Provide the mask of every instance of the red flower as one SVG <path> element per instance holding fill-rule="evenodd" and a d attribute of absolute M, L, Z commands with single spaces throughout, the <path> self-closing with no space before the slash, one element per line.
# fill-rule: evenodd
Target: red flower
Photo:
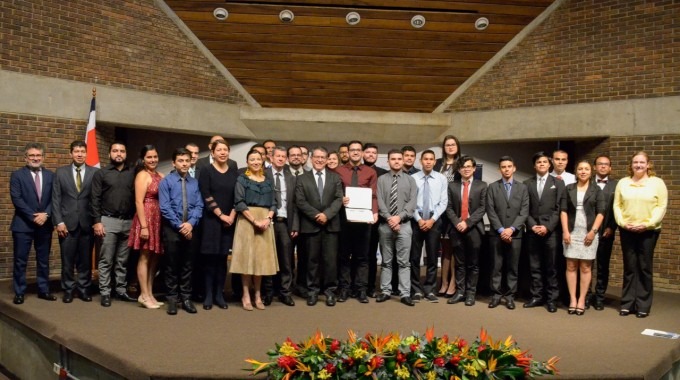
<path fill-rule="evenodd" d="M 453 366 L 457 366 L 461 360 L 460 356 L 456 355 L 451 357 L 450 362 Z"/>
<path fill-rule="evenodd" d="M 288 342 L 291 346 L 297 350 L 299 350 L 299 346 L 295 343 L 288 337 L 285 342 Z"/>
<path fill-rule="evenodd" d="M 368 350 L 369 349 L 369 345 L 367 343 L 362 341 L 361 344 L 361 345 L 364 350 Z"/>
<path fill-rule="evenodd" d="M 464 339 L 460 339 L 459 341 L 458 339 L 457 345 L 459 349 L 462 349 L 465 345 L 466 347 L 467 343 Z"/>
<path fill-rule="evenodd" d="M 349 358 L 343 360 L 345 364 L 346 364 L 350 367 L 354 365 L 354 359 L 350 357 L 347 357 Z"/>
<path fill-rule="evenodd" d="M 335 365 L 332 363 L 327 363 L 325 367 L 326 371 L 330 374 L 331 374 L 335 373 L 336 369 Z"/>
<path fill-rule="evenodd" d="M 374 356 L 370 361 L 370 365 L 374 368 L 377 368 L 381 367 L 384 363 L 384 359 L 378 356 Z"/>
<path fill-rule="evenodd" d="M 332 351 L 336 351 L 340 349 L 340 343 L 336 338 L 331 344 L 330 348 L 331 350 Z"/>
<path fill-rule="evenodd" d="M 399 352 L 398 351 L 396 358 L 398 363 L 404 363 L 407 359 L 405 355 L 403 353 Z"/>
<path fill-rule="evenodd" d="M 414 344 L 411 344 L 410 347 L 411 352 L 415 352 L 418 348 L 418 345 Z"/>
<path fill-rule="evenodd" d="M 449 338 L 447 334 L 446 334 L 441 337 L 443 338 L 441 338 L 444 343 L 448 343 L 449 342 Z"/>
<path fill-rule="evenodd" d="M 293 357 L 287 356 L 282 356 L 277 359 L 277 363 L 279 367 L 288 369 L 289 370 L 295 366 L 296 365 L 296 361 Z"/>
<path fill-rule="evenodd" d="M 436 357 L 433 362 L 435 366 L 442 367 L 444 367 L 445 363 L 445 360 L 441 357 Z"/>
<path fill-rule="evenodd" d="M 478 352 L 480 352 L 486 349 L 487 347 L 484 345 L 480 345 L 477 349 Z"/>

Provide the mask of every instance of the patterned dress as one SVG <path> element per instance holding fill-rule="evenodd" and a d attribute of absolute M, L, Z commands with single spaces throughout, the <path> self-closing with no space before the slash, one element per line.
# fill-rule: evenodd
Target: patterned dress
<path fill-rule="evenodd" d="M 590 246 L 585 246 L 584 241 L 588 232 L 586 216 L 583 205 L 583 201 L 585 196 L 585 192 L 579 191 L 577 193 L 577 202 L 574 227 L 570 234 L 571 243 L 567 245 L 563 243 L 564 251 L 564 256 L 571 259 L 592 260 L 596 258 L 597 249 L 599 242 L 598 234 L 596 234 L 593 241 Z"/>
<path fill-rule="evenodd" d="M 147 241 L 140 238 L 142 226 L 136 212 L 133 219 L 131 230 L 129 236 L 128 246 L 136 250 L 147 250 L 151 253 L 156 254 L 163 254 L 163 248 L 161 238 L 161 216 L 158 192 L 159 184 L 162 178 L 157 172 L 152 175 L 152 180 L 147 189 L 143 203 L 146 220 L 145 224 L 148 228 L 149 237 Z"/>

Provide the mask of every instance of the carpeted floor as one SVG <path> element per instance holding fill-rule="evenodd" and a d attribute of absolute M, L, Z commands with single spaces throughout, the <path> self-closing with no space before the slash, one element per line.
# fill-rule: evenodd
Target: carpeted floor
<path fill-rule="evenodd" d="M 415 331 L 423 332 L 429 326 L 434 326 L 436 335 L 460 336 L 473 341 L 482 326 L 497 340 L 512 335 L 522 347 L 530 349 L 536 359 L 544 360 L 554 355 L 562 357 L 558 365 L 562 379 L 657 379 L 670 369 L 673 363 L 680 360 L 680 341 L 644 336 L 640 334 L 645 328 L 680 332 L 680 294 L 656 293 L 651 316 L 645 319 L 618 316 L 616 300 L 611 299 L 604 311 L 589 310 L 581 317 L 567 315 L 566 310 L 561 309 L 555 314 L 548 313 L 544 308 L 523 309 L 518 302 L 518 309 L 511 311 L 502 305 L 495 309 L 488 309 L 486 299 L 479 300 L 475 306 L 447 305 L 444 300 L 436 304 L 422 302 L 411 308 L 400 304 L 397 298 L 382 304 L 361 304 L 352 299 L 331 309 L 320 302 L 316 307 L 307 307 L 303 299 L 296 298 L 296 307 L 288 307 L 276 301 L 264 311 L 247 312 L 231 302 L 228 310 L 215 309 L 190 315 L 180 309 L 178 316 L 168 316 L 164 310 L 146 310 L 133 303 L 114 302 L 111 308 L 100 307 L 98 295 L 91 304 L 76 299 L 72 304 L 39 300 L 34 294 L 28 294 L 24 305 L 18 306 L 12 304 L 11 282 L 0 282 L 0 312 L 28 326 L 49 338 L 127 378 L 152 378 L 156 379 L 205 378 L 248 379 L 246 358 L 265 360 L 267 350 L 288 337 L 297 341 L 309 336 L 319 329 L 327 335 L 345 338 L 347 329 L 352 329 L 358 333 L 395 331 L 406 334 Z"/>

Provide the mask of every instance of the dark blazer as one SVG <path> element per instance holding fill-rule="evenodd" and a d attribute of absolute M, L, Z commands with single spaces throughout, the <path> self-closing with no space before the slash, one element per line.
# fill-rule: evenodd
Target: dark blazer
<path fill-rule="evenodd" d="M 608 227 L 615 231 L 618 226 L 614 217 L 613 206 L 614 199 L 614 195 L 618 180 L 609 178 L 607 183 L 602 191 L 605 201 L 606 206 L 606 210 L 604 215 L 604 219 L 602 224 L 601 231 Z M 596 177 L 593 177 L 592 181 L 596 181 Z"/>
<path fill-rule="evenodd" d="M 513 237 L 521 237 L 529 211 L 529 198 L 526 185 L 514 179 L 509 201 L 506 197 L 506 191 L 502 179 L 488 185 L 486 209 L 493 234 L 497 236 L 497 229 L 504 228 L 514 227 L 515 231 Z"/>
<path fill-rule="evenodd" d="M 319 197 L 316 178 L 312 171 L 306 172 L 297 178 L 295 201 L 298 207 L 300 228 L 299 233 L 313 233 L 320 232 L 322 227 L 315 220 L 315 216 L 319 213 L 324 213 L 328 219 L 328 221 L 325 227 L 327 232 L 341 232 L 339 212 L 342 206 L 343 191 L 340 176 L 331 170 L 326 170 L 326 180 L 324 184 L 323 197 Z"/>
<path fill-rule="evenodd" d="M 469 229 L 477 228 L 482 235 L 484 234 L 484 224 L 483 217 L 486 212 L 487 183 L 480 180 L 473 180 L 470 186 L 468 197 L 469 217 L 466 221 Z M 447 218 L 452 222 L 452 230 L 448 233 L 458 233 L 454 226 L 462 221 L 460 216 L 461 212 L 462 198 L 461 186 L 463 182 L 459 179 L 448 184 L 448 205 L 446 211 Z"/>
<path fill-rule="evenodd" d="M 69 231 L 73 231 L 80 227 L 85 231 L 90 231 L 94 222 L 94 220 L 90 212 L 90 202 L 92 179 L 95 172 L 100 169 L 88 165 L 84 165 L 85 171 L 82 179 L 81 192 L 77 191 L 75 180 L 73 174 L 73 165 L 69 165 L 58 168 L 56 172 L 53 186 L 52 199 L 52 221 L 55 226 L 63 222 Z"/>
<path fill-rule="evenodd" d="M 433 170 L 441 173 L 442 166 L 444 165 L 444 161 L 442 158 L 438 158 L 435 163 Z M 454 180 L 460 180 L 461 176 L 459 172 L 458 171 L 458 165 L 456 162 L 454 165 Z"/>
<path fill-rule="evenodd" d="M 47 229 L 51 230 L 53 227 L 51 220 L 46 221 L 44 225 L 39 227 L 33 222 L 34 218 L 33 214 L 39 212 L 46 212 L 50 217 L 52 214 L 52 192 L 54 176 L 53 172 L 42 167 L 42 195 L 39 203 L 31 170 L 27 166 L 13 172 L 10 177 L 10 196 L 15 209 L 14 215 L 10 227 L 11 231 L 16 232 L 30 233 L 34 232 L 38 229 Z"/>
<path fill-rule="evenodd" d="M 197 160 L 196 165 L 196 178 L 198 179 L 201 170 L 206 170 L 204 169 L 211 165 L 209 156 L 205 156 L 207 157 L 200 158 Z M 232 159 L 228 159 L 227 163 L 230 171 L 231 170 L 238 171 L 238 167 L 236 162 Z"/>
<path fill-rule="evenodd" d="M 557 179 L 551 175 L 547 175 L 542 195 L 539 200 L 537 185 L 538 181 L 536 175 L 524 182 L 527 187 L 530 202 L 530 208 L 527 220 L 527 230 L 537 225 L 545 226 L 549 232 L 553 232 L 560 227 L 560 215 L 562 200 L 566 195 L 566 189 L 563 181 Z"/>
<path fill-rule="evenodd" d="M 591 230 L 597 214 L 604 214 L 606 210 L 606 205 L 604 195 L 598 186 L 591 180 L 584 196 L 583 205 L 587 223 L 587 230 Z M 577 183 L 566 186 L 567 194 L 562 203 L 562 211 L 567 212 L 568 222 L 568 226 L 569 232 L 573 231 L 575 222 L 577 199 Z"/>
<path fill-rule="evenodd" d="M 287 224 L 289 231 L 299 231 L 299 224 L 298 209 L 295 203 L 295 199 L 297 178 L 292 174 L 288 168 L 284 167 L 282 171 L 286 188 L 286 200 Z M 265 169 L 265 175 L 269 178 L 271 178 L 272 183 L 275 184 L 274 168 Z M 277 209 L 281 207 L 277 203 Z"/>

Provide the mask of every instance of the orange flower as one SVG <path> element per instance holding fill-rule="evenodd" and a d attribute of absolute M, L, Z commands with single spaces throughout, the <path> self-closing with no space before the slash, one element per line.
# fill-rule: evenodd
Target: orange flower
<path fill-rule="evenodd" d="M 428 343 L 431 342 L 434 337 L 434 328 L 433 326 L 426 329 L 426 331 L 425 336 Z"/>

